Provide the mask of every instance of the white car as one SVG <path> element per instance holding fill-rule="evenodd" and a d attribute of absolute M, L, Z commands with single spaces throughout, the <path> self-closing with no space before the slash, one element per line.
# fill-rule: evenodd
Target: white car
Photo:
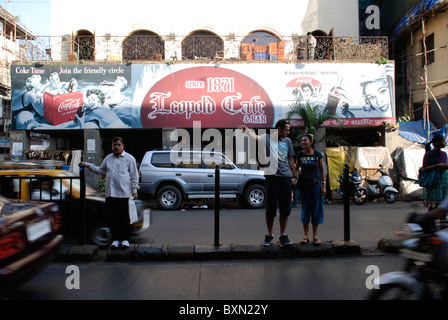
<path fill-rule="evenodd" d="M 259 170 L 240 169 L 222 153 L 199 151 L 190 151 L 176 154 L 180 151 L 160 150 L 154 150 L 146 152 L 141 164 L 139 172 L 140 178 L 140 188 L 139 193 L 143 196 L 148 195 L 156 199 L 158 206 L 163 209 L 172 210 L 178 209 L 185 199 L 206 199 L 215 197 L 215 175 L 216 165 L 219 165 L 220 179 L 220 198 L 236 198 L 250 208 L 259 208 L 264 206 L 266 197 L 263 171 Z"/>

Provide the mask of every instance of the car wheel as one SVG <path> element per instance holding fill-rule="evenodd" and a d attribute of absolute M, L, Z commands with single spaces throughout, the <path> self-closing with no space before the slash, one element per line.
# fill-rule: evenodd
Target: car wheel
<path fill-rule="evenodd" d="M 244 199 L 247 206 L 251 208 L 260 208 L 264 206 L 265 204 L 266 194 L 264 186 L 260 184 L 253 184 L 246 188 L 244 195 Z"/>
<path fill-rule="evenodd" d="M 112 235 L 109 228 L 106 224 L 100 224 L 92 228 L 91 233 L 91 239 L 93 243 L 101 247 L 105 247 L 110 245 L 112 241 Z"/>
<path fill-rule="evenodd" d="M 157 192 L 157 196 L 156 197 L 158 205 L 161 209 L 170 210 L 175 210 L 179 208 L 181 204 L 182 200 L 182 195 L 178 188 L 174 186 L 164 186 Z"/>

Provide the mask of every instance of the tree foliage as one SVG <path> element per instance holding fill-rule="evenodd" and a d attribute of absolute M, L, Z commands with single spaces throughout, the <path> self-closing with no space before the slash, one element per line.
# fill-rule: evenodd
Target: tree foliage
<path fill-rule="evenodd" d="M 319 135 L 318 132 L 327 120 L 333 119 L 340 120 L 335 117 L 319 110 L 319 106 L 311 107 L 307 102 L 306 106 L 301 106 L 299 102 L 296 101 L 290 105 L 290 110 L 286 113 L 287 119 L 291 119 L 296 116 L 299 116 L 304 122 L 304 126 L 300 127 L 292 128 L 291 138 L 295 145 L 299 144 L 302 136 L 306 134 L 310 134 L 314 136 L 315 143 L 332 144 L 340 146 L 343 145 L 348 145 L 341 135 L 333 134 L 329 134 Z M 340 128 L 342 128 L 342 124 L 341 122 Z"/>

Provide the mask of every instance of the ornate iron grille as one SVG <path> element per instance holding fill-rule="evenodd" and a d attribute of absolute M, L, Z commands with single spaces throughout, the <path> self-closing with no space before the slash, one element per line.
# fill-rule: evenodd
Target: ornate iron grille
<path fill-rule="evenodd" d="M 218 54 L 224 50 L 224 46 L 223 41 L 220 37 L 214 35 L 194 34 L 186 37 L 182 42 L 182 59 L 185 60 L 214 60 Z"/>
<path fill-rule="evenodd" d="M 122 44 L 122 60 L 164 60 L 165 45 L 163 41 L 159 36 L 140 33 L 126 37 Z"/>
<path fill-rule="evenodd" d="M 148 60 L 165 60 L 165 46 L 169 45 L 170 51 L 166 53 L 169 57 L 176 56 L 188 61 L 201 59 L 208 60 L 215 60 L 218 56 L 222 58 L 224 51 L 236 51 L 230 59 L 243 61 L 255 60 L 255 55 L 250 54 L 249 50 L 255 50 L 243 46 L 240 41 L 239 52 L 232 47 L 225 47 L 221 37 L 211 34 L 195 34 L 185 37 L 181 44 L 175 37 L 164 40 L 159 36 L 154 34 L 134 34 L 128 37 L 107 35 L 109 37 L 89 36 L 80 35 L 75 38 L 69 35 L 60 37 L 37 37 L 33 40 L 19 40 L 20 50 L 20 61 L 57 61 L 80 60 L 111 61 Z M 317 44 L 315 52 L 315 60 L 356 61 L 376 62 L 382 59 L 388 59 L 388 37 L 320 37 L 316 36 Z M 284 39 L 285 47 L 285 54 L 283 59 L 279 56 L 278 60 L 297 61 L 297 39 L 288 38 Z M 254 47 L 266 44 L 256 43 Z M 270 60 L 268 55 L 264 60 Z M 267 51 L 270 55 L 275 53 Z"/>
<path fill-rule="evenodd" d="M 75 37 L 74 46 L 74 52 L 77 56 L 79 61 L 80 60 L 91 61 L 95 60 L 95 37 L 92 35 L 81 35 Z"/>

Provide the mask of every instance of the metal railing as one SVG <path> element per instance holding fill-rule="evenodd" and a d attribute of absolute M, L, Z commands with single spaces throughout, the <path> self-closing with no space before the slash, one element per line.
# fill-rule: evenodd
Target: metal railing
<path fill-rule="evenodd" d="M 24 62 L 55 62 L 70 61 L 125 62 L 138 60 L 145 61 L 190 61 L 194 60 L 209 61 L 219 60 L 233 62 L 240 61 L 297 61 L 297 47 L 300 37 L 288 37 L 284 41 L 272 36 L 268 39 L 259 38 L 250 43 L 254 51 L 261 46 L 267 49 L 266 55 L 247 55 L 247 39 L 222 37 L 215 35 L 192 35 L 184 37 L 167 36 L 163 37 L 157 35 L 105 36 L 74 36 L 66 35 L 64 36 L 39 36 L 32 40 L 19 40 L 21 53 L 19 57 Z M 372 62 L 388 58 L 388 37 L 320 37 L 316 36 L 317 43 L 314 60 L 355 61 Z M 278 59 L 271 59 L 274 55 Z M 275 43 L 279 46 L 270 46 Z M 275 53 L 272 48 L 277 48 Z"/>

